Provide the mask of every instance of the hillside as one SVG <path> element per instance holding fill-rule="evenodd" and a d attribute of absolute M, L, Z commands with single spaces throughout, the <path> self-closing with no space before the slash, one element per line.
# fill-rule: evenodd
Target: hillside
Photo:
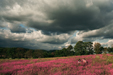
<path fill-rule="evenodd" d="M 74 56 L 63 57 L 47 58 L 30 59 L 0 59 L 0 75 L 113 75 L 112 72 L 113 74 L 113 56 L 109 54 L 99 54 L 97 55 L 90 55 Z M 88 64 L 84 65 L 84 63 L 78 64 L 77 61 L 78 59 L 82 59 L 85 58 L 88 62 Z"/>

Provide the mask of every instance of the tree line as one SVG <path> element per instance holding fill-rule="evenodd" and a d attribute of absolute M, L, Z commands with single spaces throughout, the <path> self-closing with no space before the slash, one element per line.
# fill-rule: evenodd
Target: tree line
<path fill-rule="evenodd" d="M 43 50 L 39 50 L 41 49 L 36 50 L 21 48 L 0 48 L 0 58 L 13 58 L 11 59 L 20 58 L 39 58 L 54 57 L 59 57 L 66 56 L 79 55 L 83 55 L 96 54 L 109 53 L 113 52 L 113 47 L 102 47 L 100 43 L 95 43 L 93 47 L 93 43 L 92 42 L 88 42 L 78 41 L 74 47 L 71 45 L 70 45 L 66 48 L 64 48 L 60 50 L 49 50 L 51 51 Z"/>

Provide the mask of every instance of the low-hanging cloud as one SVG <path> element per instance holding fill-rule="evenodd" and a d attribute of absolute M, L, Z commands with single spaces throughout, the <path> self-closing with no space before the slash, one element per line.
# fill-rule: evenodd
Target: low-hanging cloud
<path fill-rule="evenodd" d="M 5 29 L 7 30 L 3 29 L 0 29 L 0 36 L 1 34 L 0 39 L 0 47 L 21 47 L 35 49 L 39 49 L 37 48 L 41 49 L 45 49 L 46 48 L 47 50 L 52 49 L 58 49 L 58 48 L 61 44 L 66 42 L 70 36 L 69 34 L 54 35 L 49 36 L 47 35 L 42 34 L 41 30 L 37 31 L 34 31 L 30 33 L 14 33 L 9 30 Z M 47 46 L 49 47 L 46 47 Z"/>

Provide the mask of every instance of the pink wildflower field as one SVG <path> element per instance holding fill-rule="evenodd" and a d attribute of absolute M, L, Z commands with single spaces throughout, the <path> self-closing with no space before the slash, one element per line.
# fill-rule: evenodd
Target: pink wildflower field
<path fill-rule="evenodd" d="M 46 58 L 29 59 L 0 59 L 0 75 L 113 75 L 113 55 L 107 54 L 99 54 L 97 55 L 88 55 L 76 56 L 62 57 Z M 78 59 L 81 59 L 84 58 L 88 61 L 88 64 L 84 65 L 84 63 L 78 64 Z"/>

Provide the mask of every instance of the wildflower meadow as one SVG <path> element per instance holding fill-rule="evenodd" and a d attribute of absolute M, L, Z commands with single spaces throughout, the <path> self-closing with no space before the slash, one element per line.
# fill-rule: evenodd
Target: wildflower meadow
<path fill-rule="evenodd" d="M 29 59 L 0 59 L 0 75 L 113 75 L 113 55 L 109 54 L 98 54 L 96 55 L 90 55 L 74 56 L 62 57 L 46 58 Z M 77 61 L 78 59 L 82 59 L 85 58 L 88 62 L 88 64 L 84 65 L 84 63 L 78 64 Z"/>

